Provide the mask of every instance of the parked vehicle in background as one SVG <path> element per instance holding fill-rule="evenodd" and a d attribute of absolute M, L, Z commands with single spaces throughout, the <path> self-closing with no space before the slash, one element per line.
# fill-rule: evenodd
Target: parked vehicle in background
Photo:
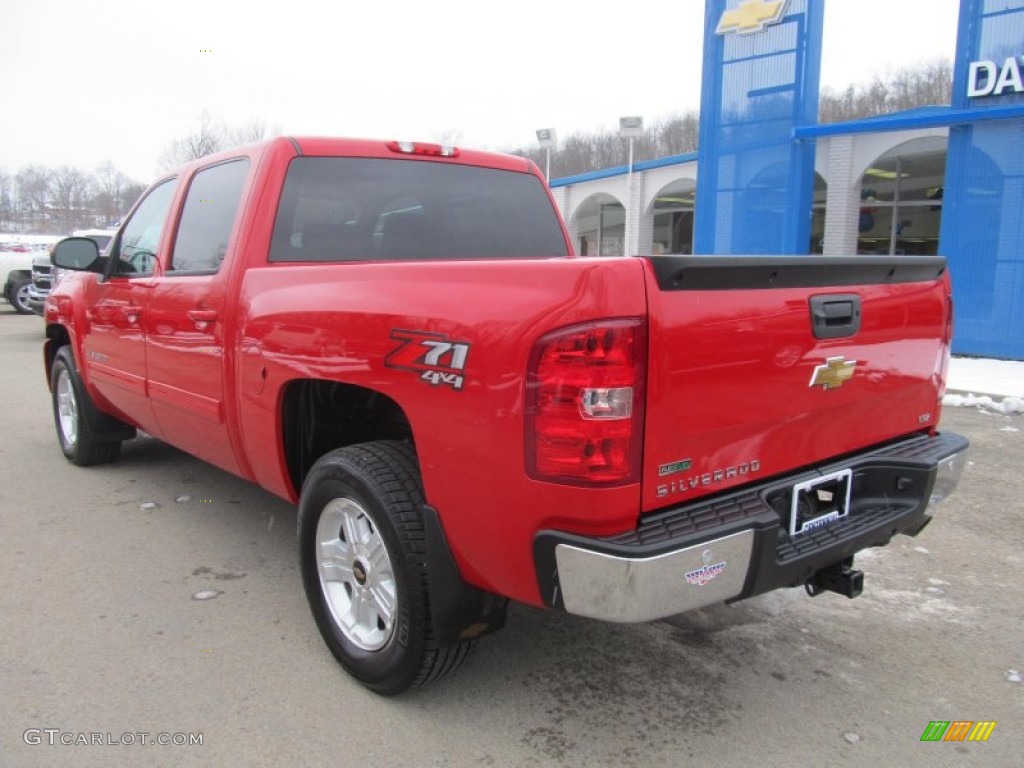
<path fill-rule="evenodd" d="M 28 302 L 33 262 L 37 256 L 48 257 L 51 247 L 61 238 L 57 236 L 10 234 L 2 234 L 0 238 L 0 278 L 4 282 L 2 295 L 20 314 L 30 314 L 34 312 Z"/>
<path fill-rule="evenodd" d="M 0 273 L 4 277 L 3 296 L 14 308 L 19 314 L 31 314 L 33 310 L 28 303 L 28 292 L 31 285 L 31 272 L 34 255 L 32 251 L 22 244 L 13 245 L 8 249 L 0 250 Z"/>
<path fill-rule="evenodd" d="M 36 255 L 32 262 L 31 271 L 31 282 L 27 289 L 24 301 L 29 307 L 31 311 L 41 316 L 43 315 L 46 298 L 66 272 L 52 265 L 49 248 L 45 254 Z M 114 229 L 87 229 L 74 231 L 72 237 L 86 237 L 96 242 L 98 249 L 103 253 L 118 230 Z"/>

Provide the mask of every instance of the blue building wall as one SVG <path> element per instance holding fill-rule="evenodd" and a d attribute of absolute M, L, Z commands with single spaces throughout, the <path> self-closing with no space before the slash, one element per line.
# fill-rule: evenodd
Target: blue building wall
<path fill-rule="evenodd" d="M 700 139 L 694 252 L 700 254 L 806 254 L 808 250 L 814 175 L 814 143 L 792 139 L 795 126 L 817 123 L 823 8 L 822 0 L 779 0 L 750 3 L 745 0 L 706 0 Z"/>
<path fill-rule="evenodd" d="M 961 0 L 942 224 L 939 247 L 949 260 L 955 287 L 955 319 L 954 352 L 1024 360 L 1024 94 L 1019 71 L 1024 70 L 1024 0 Z M 1002 119 L 983 119 L 1003 115 Z M 967 118 L 982 118 L 968 123 Z"/>

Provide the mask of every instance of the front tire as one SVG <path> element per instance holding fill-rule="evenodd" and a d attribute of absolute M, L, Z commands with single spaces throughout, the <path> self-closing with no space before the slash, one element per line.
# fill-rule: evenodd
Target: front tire
<path fill-rule="evenodd" d="M 410 444 L 394 441 L 380 441 L 337 449 L 318 459 L 303 484 L 298 520 L 301 570 L 305 589 L 316 623 L 331 652 L 351 675 L 378 694 L 393 695 L 436 680 L 461 665 L 473 644 L 467 640 L 442 648 L 435 643 L 429 601 L 429 580 L 422 514 L 423 492 L 416 456 Z"/>
<path fill-rule="evenodd" d="M 36 314 L 29 303 L 29 290 L 32 284 L 30 278 L 19 278 L 11 282 L 7 297 L 9 302 L 18 314 Z"/>
<path fill-rule="evenodd" d="M 78 374 L 70 347 L 64 346 L 57 351 L 51 371 L 51 394 L 56 430 L 61 449 L 67 459 L 80 467 L 110 462 L 119 455 L 122 441 L 97 441 L 86 418 L 86 409 L 91 403 Z"/>

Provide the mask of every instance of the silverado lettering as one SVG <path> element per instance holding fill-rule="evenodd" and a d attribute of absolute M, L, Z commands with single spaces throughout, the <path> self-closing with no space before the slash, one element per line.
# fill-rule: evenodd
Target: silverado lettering
<path fill-rule="evenodd" d="M 951 338 L 951 290 L 944 259 L 927 257 L 701 257 L 578 258 L 540 171 L 526 159 L 428 144 L 313 138 L 280 138 L 204 158 L 160 179 L 143 195 L 102 254 L 94 240 L 71 237 L 54 247 L 53 265 L 73 272 L 47 298 L 45 362 L 60 449 L 77 466 L 110 462 L 141 430 L 298 504 L 299 560 L 306 596 L 325 644 L 350 674 L 373 691 L 391 695 L 431 681 L 459 666 L 477 638 L 502 628 L 509 599 L 617 623 L 648 621 L 785 587 L 858 595 L 864 576 L 851 568 L 854 552 L 885 544 L 896 534 L 917 535 L 931 519 L 929 504 L 950 494 L 965 463 L 966 439 L 937 430 Z"/>

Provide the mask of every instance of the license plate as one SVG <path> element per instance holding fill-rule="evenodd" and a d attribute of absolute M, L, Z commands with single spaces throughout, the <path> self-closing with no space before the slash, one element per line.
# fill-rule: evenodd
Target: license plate
<path fill-rule="evenodd" d="M 790 525 L 790 535 L 795 536 L 828 526 L 848 515 L 852 482 L 852 471 L 847 469 L 794 485 L 792 493 Z"/>

